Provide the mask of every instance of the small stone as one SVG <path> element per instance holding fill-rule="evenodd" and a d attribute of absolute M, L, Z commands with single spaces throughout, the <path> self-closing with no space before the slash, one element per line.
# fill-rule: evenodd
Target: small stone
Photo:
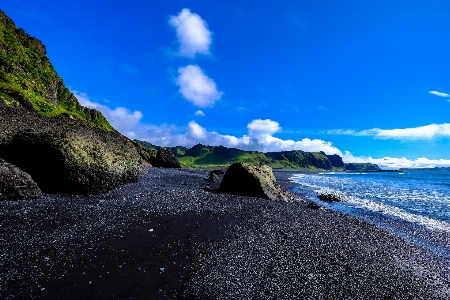
<path fill-rule="evenodd" d="M 322 206 L 315 204 L 317 203 L 311 202 L 307 205 L 307 208 L 314 209 L 320 209 L 321 207 Z"/>

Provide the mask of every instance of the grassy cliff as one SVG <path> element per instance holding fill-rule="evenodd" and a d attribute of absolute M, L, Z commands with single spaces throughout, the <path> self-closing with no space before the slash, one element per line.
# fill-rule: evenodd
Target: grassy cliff
<path fill-rule="evenodd" d="M 22 29 L 16 27 L 14 22 L 0 9 L 0 98 L 6 105 L 14 107 L 21 106 L 46 116 L 51 117 L 63 114 L 73 119 L 78 119 L 84 124 L 102 128 L 108 131 L 115 131 L 99 111 L 83 107 L 79 103 L 77 99 L 65 86 L 62 79 L 55 71 L 46 54 L 46 49 L 41 41 L 29 35 Z"/>

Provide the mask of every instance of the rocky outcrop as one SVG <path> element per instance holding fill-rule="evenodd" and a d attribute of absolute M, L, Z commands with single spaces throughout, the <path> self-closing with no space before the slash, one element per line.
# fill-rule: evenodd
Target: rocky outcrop
<path fill-rule="evenodd" d="M 155 158 L 151 160 L 151 164 L 156 167 L 171 168 L 181 168 L 181 166 L 179 162 L 175 156 L 171 151 L 170 149 L 162 147 L 160 147 L 157 153 Z"/>
<path fill-rule="evenodd" d="M 31 199 L 40 197 L 42 193 L 36 183 L 31 177 L 28 173 L 22 171 L 15 166 L 0 159 L 0 200 L 10 200 Z"/>
<path fill-rule="evenodd" d="M 139 174 L 139 156 L 133 144 L 130 140 L 116 132 L 109 132 L 98 128 L 83 125 L 80 121 L 71 119 L 65 116 L 59 116 L 51 118 L 39 114 L 19 107 L 15 108 L 0 104 L 0 157 L 13 164 L 29 174 L 37 183 L 41 190 L 48 193 L 91 194 L 104 193 L 118 185 L 124 183 L 137 181 Z"/>
<path fill-rule="evenodd" d="M 147 148 L 136 142 L 136 140 L 133 141 L 133 142 L 140 157 L 139 161 L 141 165 L 150 167 L 152 166 L 151 161 L 156 155 L 156 151 L 154 149 L 148 148 Z"/>
<path fill-rule="evenodd" d="M 286 192 L 278 185 L 270 167 L 265 165 L 252 165 L 245 163 L 235 163 L 230 166 L 225 173 L 220 186 L 220 191 L 224 193 L 247 196 L 257 197 L 267 199 L 288 201 L 296 198 L 291 194 Z"/>
<path fill-rule="evenodd" d="M 340 196 L 336 194 L 324 192 L 320 192 L 318 195 L 319 199 L 326 202 L 341 202 L 342 200 Z"/>

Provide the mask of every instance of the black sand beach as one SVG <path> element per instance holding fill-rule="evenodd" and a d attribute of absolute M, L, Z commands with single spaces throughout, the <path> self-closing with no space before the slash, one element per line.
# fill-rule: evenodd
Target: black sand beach
<path fill-rule="evenodd" d="M 220 194 L 216 191 L 219 185 L 206 182 L 208 170 L 170 169 L 148 168 L 138 183 L 123 185 L 104 195 L 90 196 L 48 195 L 33 201 L 0 201 L 0 299 L 446 299 L 450 298 L 448 271 L 443 269 L 448 263 L 423 249 L 359 219 L 328 210 L 309 209 L 303 200 L 288 203 L 254 198 Z M 275 172 L 278 182 L 285 188 L 290 187 L 289 172 Z"/>

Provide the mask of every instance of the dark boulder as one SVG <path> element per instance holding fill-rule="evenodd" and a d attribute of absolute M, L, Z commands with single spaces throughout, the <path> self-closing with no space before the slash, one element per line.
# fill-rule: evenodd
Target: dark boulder
<path fill-rule="evenodd" d="M 156 167 L 171 168 L 181 168 L 181 166 L 179 162 L 176 158 L 175 156 L 170 149 L 162 147 L 160 147 L 157 153 L 155 158 L 151 160 L 151 164 Z"/>
<path fill-rule="evenodd" d="M 207 180 L 208 182 L 217 183 L 219 182 L 219 178 L 218 177 L 214 172 L 215 171 L 211 171 L 209 175 L 209 178 Z"/>
<path fill-rule="evenodd" d="M 31 199 L 40 197 L 42 193 L 36 183 L 31 177 L 28 173 L 22 171 L 15 166 L 0 159 L 0 200 L 10 200 Z"/>
<path fill-rule="evenodd" d="M 307 208 L 314 209 L 318 209 L 322 208 L 321 206 L 313 202 L 310 202 L 307 206 Z"/>
<path fill-rule="evenodd" d="M 224 193 L 239 195 L 256 197 L 275 200 L 282 200 L 287 201 L 295 199 L 295 196 L 285 191 L 278 185 L 270 167 L 265 165 L 248 165 L 250 164 L 240 162 L 231 165 L 225 173 L 220 186 L 220 191 Z"/>
<path fill-rule="evenodd" d="M 320 200 L 327 202 L 341 202 L 342 200 L 340 196 L 332 193 L 328 193 L 324 192 L 325 193 L 319 193 L 318 196 Z"/>
<path fill-rule="evenodd" d="M 97 194 L 106 192 L 120 184 L 137 181 L 139 176 L 139 156 L 132 142 L 117 132 L 111 132 L 99 128 L 84 125 L 81 121 L 67 117 L 63 115 L 50 118 L 20 107 L 15 108 L 4 105 L 0 102 L 0 157 L 13 164 L 29 174 L 37 183 L 43 192 L 50 193 L 81 194 Z"/>

